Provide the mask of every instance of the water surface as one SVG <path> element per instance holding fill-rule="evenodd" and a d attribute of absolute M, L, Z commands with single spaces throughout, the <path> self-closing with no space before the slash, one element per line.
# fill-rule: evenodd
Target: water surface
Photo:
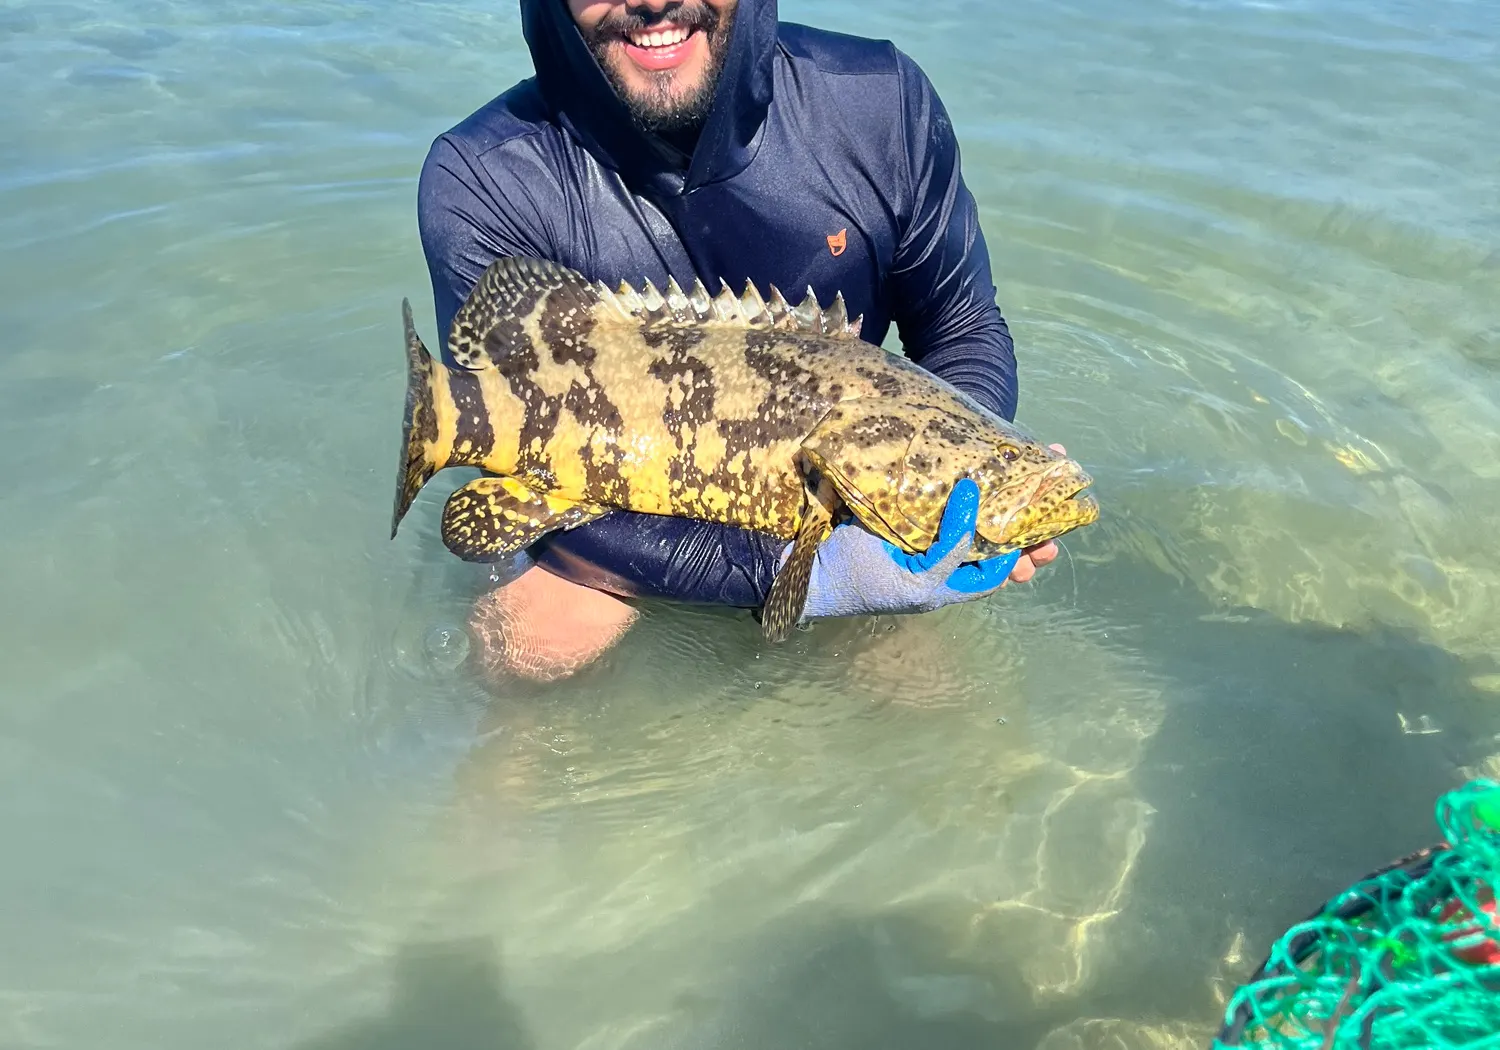
<path fill-rule="evenodd" d="M 653 606 L 609 659 L 567 684 L 493 686 L 451 649 L 488 577 L 442 550 L 435 522 L 449 482 L 430 485 L 395 542 L 386 539 L 404 381 L 398 301 L 409 295 L 430 338 L 430 297 L 414 221 L 415 177 L 430 139 L 530 71 L 513 4 L 120 0 L 0 5 L 0 257 L 6 337 L 0 386 L 0 585 L 7 670 L 0 695 L 0 1046 L 135 1048 L 810 1048 L 1203 1046 L 1226 992 L 1284 926 L 1366 871 L 1433 839 L 1432 800 L 1499 753 L 1500 294 L 1500 15 L 1491 3 L 1313 0 L 1279 3 L 785 0 L 785 16 L 895 40 L 928 70 L 953 115 L 1021 363 L 1021 421 L 1065 445 L 1095 472 L 1106 515 L 1030 585 L 923 618 L 824 624 L 769 652 L 744 614 Z"/>

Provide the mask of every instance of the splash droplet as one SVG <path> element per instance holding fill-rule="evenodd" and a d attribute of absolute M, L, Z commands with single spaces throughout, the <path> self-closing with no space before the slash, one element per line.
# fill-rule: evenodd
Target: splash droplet
<path fill-rule="evenodd" d="M 463 629 L 447 625 L 437 625 L 430 630 L 425 639 L 425 647 L 427 655 L 434 669 L 448 673 L 456 671 L 468 656 L 471 644 L 469 636 Z"/>

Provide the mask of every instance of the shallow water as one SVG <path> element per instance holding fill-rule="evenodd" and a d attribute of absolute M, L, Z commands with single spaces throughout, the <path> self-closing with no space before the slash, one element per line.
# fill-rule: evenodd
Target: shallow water
<path fill-rule="evenodd" d="M 1203 1046 L 1227 991 L 1284 926 L 1363 873 L 1434 838 L 1433 799 L 1500 753 L 1500 560 L 1500 18 L 1478 2 L 1043 2 L 786 0 L 785 16 L 895 40 L 929 70 L 955 119 L 1021 362 L 1021 418 L 1092 468 L 1106 514 L 1030 585 L 920 619 L 826 624 L 768 652 L 743 614 L 653 607 L 608 660 L 569 683 L 491 688 L 460 655 L 467 608 L 489 580 L 440 548 L 433 484 L 393 543 L 386 538 L 403 384 L 398 301 L 409 295 L 430 334 L 430 296 L 414 223 L 414 180 L 430 138 L 529 71 L 513 5 L 123 1 L 0 4 L 0 262 L 6 335 L 0 391 L 0 571 L 7 664 L 0 701 L 0 1047 L 378 1048 L 976 1047 Z"/>

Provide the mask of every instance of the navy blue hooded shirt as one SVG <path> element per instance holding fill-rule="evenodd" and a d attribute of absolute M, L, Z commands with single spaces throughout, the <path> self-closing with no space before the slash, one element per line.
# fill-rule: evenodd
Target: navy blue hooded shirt
<path fill-rule="evenodd" d="M 738 0 L 716 96 L 691 156 L 638 128 L 594 59 L 562 0 L 520 0 L 523 29 L 536 72 L 436 139 L 423 165 L 417 197 L 420 232 L 434 290 L 438 330 L 446 338 L 453 316 L 487 266 L 500 255 L 525 255 L 554 260 L 608 284 L 703 280 L 708 289 L 776 286 L 796 301 L 810 285 L 825 304 L 841 290 L 852 316 L 863 314 L 862 338 L 879 345 L 894 323 L 906 356 L 1006 417 L 1014 418 L 1017 395 L 1012 340 L 999 310 L 974 200 L 961 179 L 958 146 L 947 113 L 925 74 L 893 45 L 778 21 L 776 0 Z M 619 510 L 577 529 L 553 534 L 529 549 L 537 563 L 563 577 L 618 594 L 753 607 L 762 605 L 785 541 L 758 532 Z"/>

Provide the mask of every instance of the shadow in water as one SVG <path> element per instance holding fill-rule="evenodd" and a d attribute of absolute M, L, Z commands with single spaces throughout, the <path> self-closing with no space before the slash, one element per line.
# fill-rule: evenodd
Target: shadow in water
<path fill-rule="evenodd" d="M 301 1044 L 296 1050 L 434 1050 L 532 1050 L 533 1046 L 518 1009 L 502 994 L 502 976 L 495 948 L 487 937 L 405 946 L 394 959 L 389 1010 L 384 1016 L 359 1022 Z"/>
<path fill-rule="evenodd" d="M 1110 623 L 1108 639 L 1142 658 L 1165 687 L 1165 719 L 1146 747 L 1130 782 L 1155 813 L 1135 868 L 1127 911 L 1111 936 L 1108 962 L 1090 996 L 1090 1011 L 1138 1018 L 1190 1015 L 1217 1023 L 1209 997 L 1209 976 L 1223 971 L 1232 985 L 1253 970 L 1277 936 L 1332 895 L 1371 871 L 1440 837 L 1432 811 L 1439 796 L 1465 779 L 1460 770 L 1500 751 L 1500 702 L 1473 685 L 1474 675 L 1494 672 L 1494 665 L 1472 666 L 1452 653 L 1380 622 L 1355 629 L 1290 623 L 1255 609 L 1214 609 L 1197 590 L 1180 586 L 1146 563 L 1121 561 L 1092 567 L 1084 609 Z M 1243 934 L 1239 958 L 1223 964 L 1237 934 Z"/>
<path fill-rule="evenodd" d="M 576 959 L 563 979 L 530 985 L 527 1004 L 537 1017 L 568 1018 L 582 1029 L 614 1028 L 618 1050 L 766 1047 L 965 1050 L 977 1046 L 1035 1047 L 1050 1033 L 1085 1018 L 1112 1018 L 1147 1026 L 1176 1022 L 1216 1026 L 1215 978 L 1232 983 L 1246 976 L 1285 927 L 1367 872 L 1436 838 L 1432 805 L 1462 774 L 1497 749 L 1500 703 L 1474 687 L 1473 676 L 1491 672 L 1387 624 L 1340 628 L 1286 622 L 1254 609 L 1225 610 L 1142 560 L 1091 565 L 1077 607 L 1163 688 L 1163 718 L 1129 777 L 1130 789 L 1155 810 L 1118 908 L 1091 933 L 1078 987 L 1039 1000 L 1021 974 L 1029 952 L 1058 946 L 1029 944 L 1024 927 L 974 925 L 974 900 L 932 901 L 867 915 L 789 904 L 774 920 L 738 937 L 730 919 L 744 905 L 730 893 L 618 952 Z M 400 960 L 390 1014 L 298 1050 L 384 1050 L 409 1045 L 495 1049 L 533 1047 L 514 1009 L 500 995 L 498 969 L 487 942 L 411 950 Z M 685 937 L 709 952 L 685 970 L 680 953 Z M 1426 714 L 1441 732 L 1412 733 Z M 1239 955 L 1226 966 L 1225 953 L 1238 941 Z M 1145 1033 L 1122 1045 L 1148 1045 Z"/>
<path fill-rule="evenodd" d="M 819 904 L 803 904 L 725 945 L 714 966 L 691 977 L 692 989 L 679 992 L 670 1006 L 614 1046 L 621 1050 L 761 1050 L 772 1047 L 805 1050 L 973 1050 L 977 1047 L 1031 1047 L 1053 1023 L 1027 1007 L 1028 991 L 1006 958 L 982 968 L 953 958 L 951 934 L 920 915 L 897 909 L 867 916 Z M 618 958 L 593 962 L 611 973 L 623 963 Z M 666 971 L 663 980 L 680 981 L 682 974 Z M 712 916 L 699 916 L 710 930 L 715 926 Z"/>

